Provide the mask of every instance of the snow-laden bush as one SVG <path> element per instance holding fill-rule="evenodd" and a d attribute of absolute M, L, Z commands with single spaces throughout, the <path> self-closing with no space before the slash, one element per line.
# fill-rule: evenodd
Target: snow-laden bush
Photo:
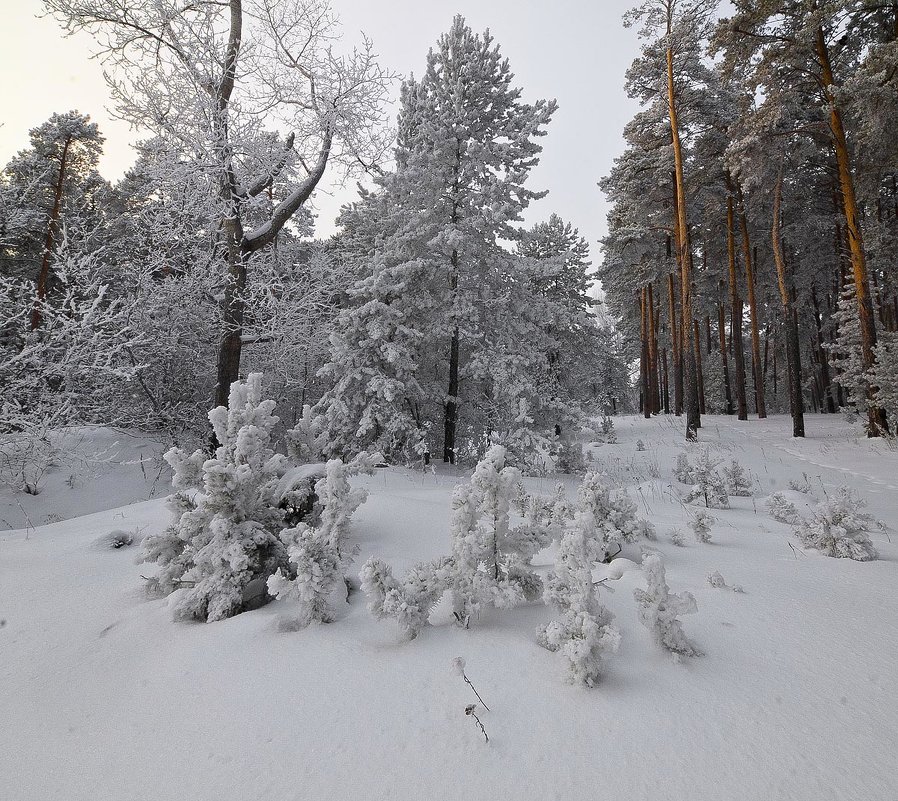
<path fill-rule="evenodd" d="M 745 472 L 744 467 L 734 458 L 728 466 L 723 467 L 723 476 L 727 491 L 730 496 L 739 497 L 750 497 L 752 484 Z"/>
<path fill-rule="evenodd" d="M 278 486 L 289 465 L 286 457 L 271 449 L 271 435 L 279 419 L 272 415 L 274 401 L 261 399 L 261 374 L 254 374 L 231 385 L 228 407 L 213 408 L 209 415 L 219 446 L 210 460 L 199 450 L 189 456 L 179 449 L 173 448 L 164 455 L 174 472 L 173 484 L 177 491 L 168 504 L 176 519 L 163 534 L 145 538 L 145 560 L 158 563 L 161 571 L 150 581 L 151 589 L 164 594 L 181 591 L 173 606 L 176 618 L 216 621 L 243 611 L 247 586 L 256 579 L 265 579 L 287 563 L 287 553 L 279 535 L 285 521 Z"/>
<path fill-rule="evenodd" d="M 876 360 L 874 368 L 870 373 L 871 382 L 875 388 L 875 399 L 877 406 L 885 412 L 893 436 L 898 428 L 898 332 L 883 332 L 880 335 L 879 341 L 876 347 Z"/>
<path fill-rule="evenodd" d="M 821 503 L 812 511 L 812 518 L 799 522 L 795 531 L 805 546 L 819 550 L 827 556 L 841 558 L 847 558 L 859 561 L 869 561 L 877 558 L 877 553 L 868 534 L 872 529 L 884 529 L 884 524 L 863 511 L 865 502 L 848 489 L 843 487 L 838 492 L 836 496 Z"/>
<path fill-rule="evenodd" d="M 636 451 L 638 452 L 642 452 L 646 451 L 646 447 L 645 444 L 642 439 L 638 439 L 636 443 Z"/>
<path fill-rule="evenodd" d="M 301 622 L 329 619 L 327 599 L 337 586 L 350 555 L 345 546 L 345 533 L 350 515 L 365 498 L 364 491 L 351 489 L 347 478 L 370 467 L 376 457 L 362 455 L 348 466 L 336 459 L 325 465 L 297 465 L 272 449 L 272 436 L 279 419 L 273 415 L 274 401 L 261 399 L 262 374 L 255 373 L 231 385 L 228 408 L 219 407 L 208 413 L 219 446 L 210 460 L 199 450 L 189 455 L 175 447 L 164 455 L 174 472 L 173 483 L 176 492 L 168 501 L 175 520 L 164 533 L 144 539 L 144 561 L 156 562 L 160 568 L 149 584 L 150 591 L 166 595 L 179 590 L 172 604 L 175 618 L 213 621 L 232 616 L 265 598 L 266 583 L 273 594 L 301 601 Z M 292 432 L 291 454 L 298 459 L 302 452 L 294 444 L 305 436 L 302 431 Z"/>
<path fill-rule="evenodd" d="M 717 520 L 705 509 L 699 508 L 691 511 L 689 524 L 697 541 L 703 543 L 711 543 L 711 526 Z"/>
<path fill-rule="evenodd" d="M 544 528 L 526 523 L 513 527 L 510 522 L 511 505 L 518 492 L 521 474 L 517 468 L 506 466 L 506 449 L 500 445 L 493 445 L 477 465 L 469 483 L 458 485 L 453 493 L 450 526 L 453 560 L 451 586 L 456 619 L 466 627 L 484 605 L 506 608 L 537 598 L 542 590 L 541 578 L 528 566 L 532 556 L 549 542 Z"/>
<path fill-rule="evenodd" d="M 636 504 L 624 493 L 615 493 L 603 480 L 599 473 L 592 471 L 585 476 L 578 489 L 577 496 L 577 505 L 579 510 L 590 515 L 598 532 L 599 538 L 605 547 L 616 545 L 622 542 L 632 542 L 642 537 L 654 539 L 655 533 L 651 523 L 636 517 Z"/>
<path fill-rule="evenodd" d="M 367 490 L 350 487 L 349 478 L 361 472 L 370 472 L 381 455 L 361 453 L 351 463 L 344 463 L 339 459 L 331 459 L 326 463 L 324 476 L 315 483 L 315 491 L 321 512 L 310 522 L 304 521 L 282 531 L 279 535 L 287 550 L 288 565 L 277 569 L 267 580 L 268 592 L 280 600 L 298 601 L 299 610 L 294 623 L 297 628 L 313 622 L 332 622 L 334 614 L 332 598 L 345 587 L 344 576 L 355 555 L 355 550 L 348 547 L 346 540 L 350 517 L 367 497 Z"/>
<path fill-rule="evenodd" d="M 698 609 L 692 593 L 686 592 L 679 594 L 671 593 L 666 582 L 665 568 L 660 556 L 655 552 L 644 557 L 643 569 L 647 582 L 646 590 L 638 589 L 634 590 L 634 596 L 638 605 L 638 616 L 640 621 L 651 633 L 657 643 L 673 653 L 686 656 L 696 656 L 702 653 L 687 639 L 678 615 L 693 613 Z"/>
<path fill-rule="evenodd" d="M 361 586 L 368 599 L 368 609 L 377 619 L 396 618 L 403 637 L 408 640 L 414 639 L 428 622 L 429 615 L 450 584 L 452 573 L 452 561 L 450 557 L 441 557 L 430 562 L 417 564 L 400 580 L 394 578 L 391 567 L 384 562 L 372 557 L 365 563 L 360 574 Z"/>
<path fill-rule="evenodd" d="M 612 418 L 608 414 L 604 414 L 598 428 L 594 430 L 596 441 L 614 445 L 618 442 L 617 435 Z"/>
<path fill-rule="evenodd" d="M 558 440 L 555 458 L 555 468 L 556 472 L 564 474 L 581 474 L 585 472 L 586 468 L 586 462 L 582 445 L 571 437 L 562 435 Z"/>
<path fill-rule="evenodd" d="M 769 515 L 775 520 L 779 522 L 791 525 L 797 525 L 800 521 L 800 516 L 794 504 L 790 501 L 780 492 L 775 492 L 767 499 L 766 506 Z"/>
<path fill-rule="evenodd" d="M 568 678 L 570 682 L 592 687 L 601 675 L 604 654 L 618 650 L 620 634 L 611 624 L 613 616 L 598 600 L 596 587 L 592 579 L 592 564 L 604 557 L 603 541 L 590 511 L 582 510 L 577 513 L 574 526 L 561 540 L 553 572 L 549 575 L 543 597 L 546 603 L 556 606 L 561 613 L 560 617 L 539 627 L 536 640 L 543 647 L 553 651 L 559 651 L 569 660 Z"/>
<path fill-rule="evenodd" d="M 677 457 L 675 466 L 673 472 L 676 479 L 681 483 L 691 485 L 695 483 L 694 474 L 694 469 L 689 461 L 686 453 L 680 453 Z"/>
<path fill-rule="evenodd" d="M 710 456 L 709 451 L 705 449 L 696 465 L 691 470 L 691 475 L 693 486 L 684 498 L 684 503 L 704 503 L 706 508 L 729 508 L 728 487 L 716 469 L 717 463 Z"/>
<path fill-rule="evenodd" d="M 789 481 L 789 488 L 794 491 L 809 495 L 813 495 L 813 488 L 811 487 L 809 479 L 806 473 L 802 473 L 802 480 L 794 479 Z"/>

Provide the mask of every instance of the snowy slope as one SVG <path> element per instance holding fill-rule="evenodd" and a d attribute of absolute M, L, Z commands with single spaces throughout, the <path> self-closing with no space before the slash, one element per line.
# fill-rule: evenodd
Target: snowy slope
<path fill-rule="evenodd" d="M 351 595 L 342 620 L 298 632 L 279 633 L 280 601 L 221 623 L 173 624 L 165 601 L 146 601 L 140 585 L 150 566 L 133 564 L 137 549 L 101 550 L 94 541 L 112 528 L 157 531 L 169 522 L 163 501 L 152 500 L 26 531 L 0 532 L 0 768 L 0 798 L 20 801 L 123 799 L 458 799 L 778 799 L 894 801 L 898 796 L 894 763 L 898 739 L 898 612 L 894 592 L 898 575 L 898 545 L 874 534 L 880 561 L 859 564 L 802 551 L 789 528 L 768 518 L 761 498 L 805 473 L 818 495 L 844 483 L 861 491 L 875 516 L 894 522 L 898 509 L 898 455 L 886 443 L 865 441 L 836 418 L 810 417 L 806 442 L 789 440 L 789 420 L 779 417 L 760 422 L 707 417 L 702 436 L 718 456 L 737 457 L 756 479 L 756 498 L 732 498 L 732 510 L 716 510 L 711 545 L 694 542 L 671 470 L 682 439 L 680 421 L 617 419 L 619 444 L 594 447 L 595 464 L 628 490 L 657 528 L 672 591 L 693 591 L 700 610 L 682 622 L 706 656 L 676 663 L 655 647 L 637 619 L 631 591 L 644 583 L 639 570 L 625 570 L 602 595 L 624 637 L 600 687 L 589 691 L 563 684 L 563 659 L 536 646 L 534 628 L 552 613 L 540 605 L 485 616 L 469 631 L 438 624 L 410 643 L 400 643 L 394 623 L 373 621 L 359 592 Z M 357 566 L 374 553 L 402 572 L 413 562 L 447 552 L 449 495 L 459 477 L 387 470 L 365 479 L 372 493 L 352 522 L 361 550 Z M 481 714 L 491 741 L 486 745 L 463 707 L 476 699 L 450 666 L 455 656 L 465 657 L 468 674 L 492 711 Z M 745 593 L 710 587 L 706 577 L 716 570 Z M 686 532 L 687 548 L 671 545 L 667 533 L 676 526 Z M 539 479 L 530 485 L 550 492 L 555 480 Z"/>
<path fill-rule="evenodd" d="M 14 443 L 5 443 L 0 449 L 0 529 L 28 528 L 166 495 L 170 490 L 170 469 L 160 456 L 166 448 L 142 432 L 109 429 L 105 427 L 74 427 L 51 435 L 50 448 L 41 448 L 39 452 L 46 460 L 46 469 L 29 468 L 23 473 Z M 33 482 L 39 491 L 36 495 L 20 491 L 24 478 Z"/>

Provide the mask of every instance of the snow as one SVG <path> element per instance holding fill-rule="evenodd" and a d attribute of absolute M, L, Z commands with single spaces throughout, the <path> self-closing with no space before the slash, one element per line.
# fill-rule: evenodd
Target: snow
<path fill-rule="evenodd" d="M 284 799 L 308 798 L 621 799 L 895 801 L 898 785 L 893 768 L 898 739 L 898 626 L 894 590 L 898 576 L 898 545 L 881 532 L 871 534 L 880 559 L 864 564 L 804 550 L 790 527 L 770 519 L 763 500 L 780 489 L 804 516 L 814 499 L 787 488 L 805 472 L 817 500 L 844 484 L 860 493 L 872 515 L 890 523 L 898 512 L 898 452 L 885 441 L 868 441 L 839 417 L 807 416 L 807 440 L 791 440 L 788 417 L 746 421 L 706 416 L 700 438 L 720 460 L 738 458 L 753 482 L 754 497 L 731 497 L 731 508 L 715 510 L 714 543 L 673 546 L 668 533 L 689 521 L 680 497 L 689 489 L 671 476 L 677 454 L 684 450 L 681 419 L 615 418 L 618 443 L 591 446 L 592 466 L 628 492 L 659 535 L 641 546 L 662 553 L 670 589 L 694 594 L 699 611 L 683 618 L 685 632 L 705 656 L 674 661 L 639 623 L 632 591 L 645 587 L 639 544 L 625 546 L 623 558 L 595 570 L 601 602 L 612 612 L 623 639 L 594 690 L 565 684 L 563 658 L 537 646 L 535 628 L 555 614 L 540 602 L 513 610 L 488 610 L 466 631 L 436 614 L 414 642 L 402 642 L 394 620 L 375 621 L 360 591 L 353 592 L 335 623 L 284 633 L 278 624 L 292 606 L 280 601 L 214 624 L 173 623 L 167 600 L 146 600 L 140 575 L 153 568 L 134 564 L 139 545 L 103 550 L 94 544 L 113 530 L 159 533 L 170 521 L 162 498 L 102 510 L 102 499 L 121 504 L 137 497 L 128 467 L 106 474 L 99 489 L 46 486 L 42 507 L 90 514 L 28 530 L 0 531 L 0 797 L 20 801 L 122 799 Z M 353 480 L 371 494 L 353 518 L 349 538 L 360 546 L 352 577 L 370 555 L 382 559 L 400 576 L 413 564 L 449 552 L 450 493 L 468 475 L 459 470 L 430 474 L 390 468 Z M 490 710 L 475 709 L 489 736 L 488 745 L 465 707 L 477 699 L 452 667 L 457 657 Z M 573 498 L 577 477 L 528 479 L 528 488 L 550 494 L 560 479 Z M 745 593 L 723 592 L 707 581 L 715 571 Z M 533 561 L 541 575 L 550 570 L 554 553 L 544 550 Z"/>
<path fill-rule="evenodd" d="M 171 472 L 160 456 L 167 449 L 141 432 L 93 427 L 73 427 L 51 435 L 50 459 L 45 472 L 38 470 L 38 494 L 34 495 L 19 491 L 21 471 L 16 469 L 21 463 L 16 457 L 15 443 L 5 442 L 0 457 L 0 529 L 23 528 L 38 526 L 165 495 L 171 492 Z M 32 468 L 28 473 L 30 478 L 36 474 Z"/>

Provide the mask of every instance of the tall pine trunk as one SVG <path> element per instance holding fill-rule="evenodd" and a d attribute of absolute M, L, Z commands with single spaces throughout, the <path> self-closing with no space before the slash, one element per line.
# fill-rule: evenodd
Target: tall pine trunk
<path fill-rule="evenodd" d="M 779 291 L 783 307 L 787 356 L 789 368 L 790 406 L 793 423 L 793 437 L 801 437 L 805 436 L 798 318 L 794 288 L 790 291 L 780 232 L 781 218 L 782 190 L 783 174 L 781 168 L 775 186 L 771 235 L 772 246 L 777 273 Z"/>
<path fill-rule="evenodd" d="M 728 267 L 731 321 L 730 334 L 735 370 L 735 391 L 738 420 L 748 419 L 742 330 L 743 326 L 743 305 L 739 291 L 736 267 L 735 240 L 734 228 L 735 224 L 731 182 L 727 175 L 727 200 L 727 235 Z"/>
<path fill-rule="evenodd" d="M 869 371 L 874 366 L 877 337 L 870 283 L 848 144 L 841 113 L 834 90 L 836 84 L 822 26 L 816 30 L 816 51 L 821 66 L 823 90 L 830 109 L 830 129 L 838 168 L 843 210 L 858 309 L 861 338 L 861 356 L 864 369 Z M 882 431 L 887 431 L 886 413 L 875 405 L 872 386 L 867 383 L 868 415 L 867 432 L 870 437 L 879 436 Z"/>
<path fill-rule="evenodd" d="M 64 184 L 66 175 L 68 151 L 71 143 L 71 138 L 66 137 L 60 157 L 59 168 L 54 188 L 54 200 L 48 221 L 42 260 L 37 279 L 36 294 L 36 299 L 32 309 L 30 324 L 31 330 L 35 330 L 40 326 L 42 318 L 41 307 L 48 294 L 50 266 L 56 233 L 59 222 Z"/>
<path fill-rule="evenodd" d="M 666 55 L 668 109 L 675 168 L 676 210 L 675 241 L 680 271 L 681 309 L 682 328 L 684 403 L 686 418 L 685 438 L 689 441 L 695 441 L 700 423 L 696 366 L 697 362 L 695 342 L 689 331 L 693 317 L 692 302 L 692 261 L 686 203 L 683 154 L 680 137 L 676 90 L 674 78 L 674 60 L 672 46 L 668 45 Z M 672 32 L 672 18 L 668 17 L 668 37 Z"/>
<path fill-rule="evenodd" d="M 751 325 L 752 359 L 752 369 L 755 391 L 755 401 L 756 413 L 760 419 L 766 418 L 766 404 L 760 353 L 760 343 L 758 310 L 756 298 L 754 275 L 754 269 L 745 203 L 740 187 L 738 191 L 740 214 L 740 224 L 742 236 L 742 243 Z"/>

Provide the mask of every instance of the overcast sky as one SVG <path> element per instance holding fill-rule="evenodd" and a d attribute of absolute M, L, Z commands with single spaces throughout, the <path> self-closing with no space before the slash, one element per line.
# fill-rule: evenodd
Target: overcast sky
<path fill-rule="evenodd" d="M 594 261 L 598 258 L 597 240 L 604 234 L 606 205 L 597 183 L 623 148 L 621 130 L 636 108 L 623 91 L 624 71 L 638 52 L 635 32 L 622 28 L 621 15 L 634 3 L 630 0 L 458 0 L 453 4 L 427 0 L 332 0 L 349 41 L 357 41 L 362 30 L 372 39 L 384 65 L 402 75 L 423 73 L 427 50 L 450 25 L 454 13 L 461 13 L 478 33 L 488 27 L 510 64 L 526 101 L 554 97 L 560 106 L 541 143 L 544 148 L 539 167 L 531 173 L 531 188 L 549 190 L 549 196 L 533 204 L 526 217 L 529 223 L 546 218 L 554 211 L 578 227 L 591 244 Z M 0 164 L 5 164 L 14 153 L 28 144 L 27 132 L 55 112 L 76 109 L 97 121 L 107 139 L 100 171 L 111 180 L 120 177 L 134 159 L 129 144 L 138 136 L 106 113 L 109 99 L 99 62 L 90 59 L 92 41 L 86 37 L 65 39 L 54 21 L 36 18 L 43 8 L 39 0 L 0 0 L 4 5 L 0 30 L 0 121 Z M 341 204 L 355 196 L 353 184 L 316 197 L 319 235 L 333 232 L 333 220 Z"/>

